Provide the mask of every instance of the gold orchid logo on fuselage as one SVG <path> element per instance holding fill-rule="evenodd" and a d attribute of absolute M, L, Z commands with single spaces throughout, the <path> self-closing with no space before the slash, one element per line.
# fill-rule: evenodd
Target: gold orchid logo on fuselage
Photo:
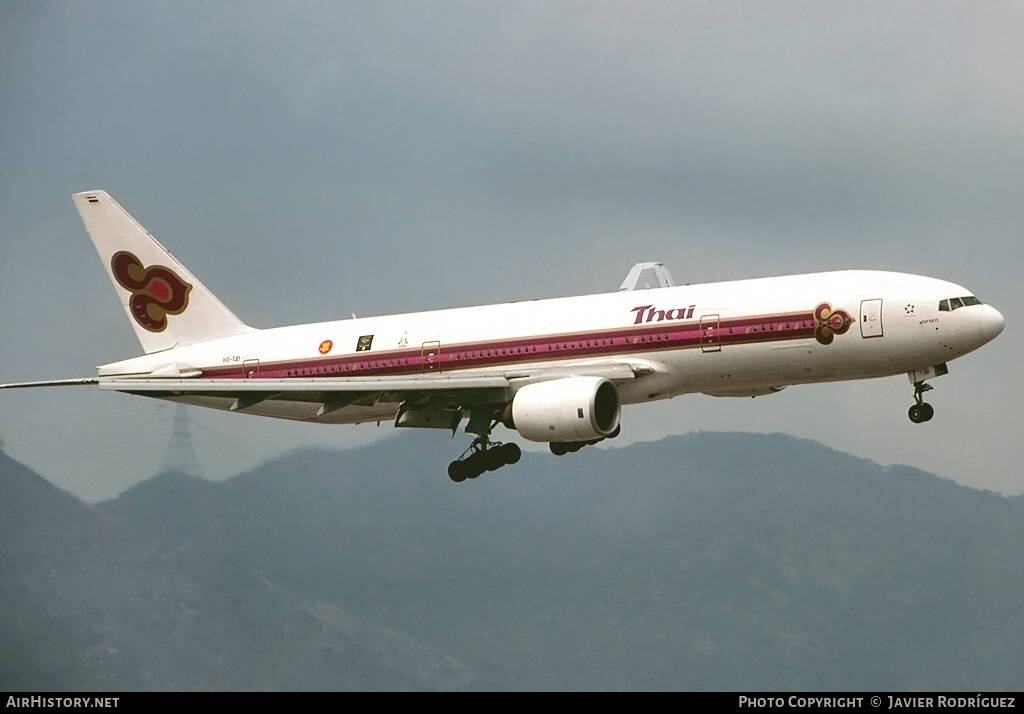
<path fill-rule="evenodd" d="M 814 336 L 817 341 L 825 346 L 831 344 L 835 335 L 845 334 L 849 329 L 853 321 L 849 313 L 841 309 L 833 310 L 829 303 L 821 303 L 813 310 L 816 323 Z"/>
<path fill-rule="evenodd" d="M 131 293 L 128 303 L 131 314 L 137 323 L 147 330 L 153 332 L 161 332 L 167 328 L 167 315 L 180 315 L 187 308 L 192 285 L 182 280 L 175 272 L 163 266 L 156 265 L 145 267 L 136 256 L 128 252 L 121 251 L 114 254 L 111 260 L 112 274 L 119 285 Z"/>

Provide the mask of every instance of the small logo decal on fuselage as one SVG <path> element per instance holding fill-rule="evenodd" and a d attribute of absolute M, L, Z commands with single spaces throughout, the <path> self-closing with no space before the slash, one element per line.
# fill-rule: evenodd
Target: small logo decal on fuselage
<path fill-rule="evenodd" d="M 111 260 L 112 274 L 119 285 L 131 293 L 128 303 L 133 319 L 146 330 L 157 333 L 165 330 L 168 324 L 167 315 L 181 315 L 187 308 L 192 285 L 184 281 L 173 271 L 163 266 L 155 265 L 144 267 L 140 260 L 133 254 L 125 251 L 121 251 L 114 254 Z"/>
<path fill-rule="evenodd" d="M 365 336 L 360 336 L 357 342 L 356 348 L 356 352 L 369 351 L 371 348 L 374 335 L 363 335 Z"/>
<path fill-rule="evenodd" d="M 324 355 L 328 354 L 331 350 L 333 346 L 332 340 L 324 340 L 319 346 L 319 352 Z"/>

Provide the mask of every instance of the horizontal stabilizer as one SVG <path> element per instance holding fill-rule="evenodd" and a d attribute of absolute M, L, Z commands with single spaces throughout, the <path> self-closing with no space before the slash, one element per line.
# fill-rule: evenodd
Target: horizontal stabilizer
<path fill-rule="evenodd" d="M 659 288 L 674 287 L 675 283 L 669 271 L 661 262 L 644 262 L 634 264 L 621 286 L 619 291 L 626 291 Z"/>
<path fill-rule="evenodd" d="M 82 378 L 28 382 L 4 384 L 0 384 L 0 389 L 28 388 L 58 386 L 97 385 L 100 379 L 95 378 Z"/>

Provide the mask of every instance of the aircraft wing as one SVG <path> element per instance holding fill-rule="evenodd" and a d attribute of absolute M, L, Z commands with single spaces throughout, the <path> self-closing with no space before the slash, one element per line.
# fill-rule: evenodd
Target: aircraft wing
<path fill-rule="evenodd" d="M 200 378 L 200 374 L 181 378 L 141 376 L 120 376 L 5 385 L 12 387 L 97 383 L 100 389 L 136 393 L 171 392 L 181 394 L 222 394 L 268 392 L 296 395 L 304 393 L 345 393 L 360 392 L 383 393 L 420 392 L 457 392 L 482 390 L 503 390 L 525 383 L 574 376 L 600 376 L 620 383 L 651 371 L 649 367 L 620 363 L 592 363 L 592 364 L 510 370 L 498 375 L 475 376 L 445 373 L 394 377 L 317 377 L 268 379 L 264 378 Z"/>
<path fill-rule="evenodd" d="M 461 412 L 462 404 L 498 404 L 504 401 L 509 382 L 504 377 L 430 377 L 416 378 L 327 378 L 311 379 L 295 378 L 273 379 L 262 378 L 242 379 L 152 378 L 100 378 L 99 389 L 160 398 L 201 397 L 234 399 L 227 408 L 232 411 L 260 410 L 266 403 L 281 402 L 304 403 L 311 406 L 320 405 L 314 414 L 316 419 L 349 406 L 373 407 L 382 404 L 394 403 L 396 411 L 404 404 L 407 411 L 428 410 L 432 414 L 446 411 L 451 419 Z M 434 426 L 427 422 L 421 426 Z"/>
<path fill-rule="evenodd" d="M 232 411 L 259 410 L 269 402 L 296 402 L 320 406 L 309 418 L 318 418 L 347 407 L 394 405 L 397 426 L 436 428 L 451 428 L 464 411 L 477 407 L 499 407 L 507 403 L 515 389 L 525 384 L 575 376 L 599 376 L 621 383 L 651 371 L 648 367 L 616 363 L 528 369 L 490 376 L 469 376 L 450 374 L 429 374 L 400 377 L 237 378 L 103 377 L 93 381 L 103 390 L 160 398 L 205 397 L 235 400 L 227 407 Z"/>
<path fill-rule="evenodd" d="M 366 393 L 435 392 L 487 389 L 504 389 L 510 386 L 509 381 L 503 377 L 362 378 L 329 378 L 309 379 L 297 378 L 275 379 L 202 379 L 186 378 L 182 379 L 121 377 L 117 378 L 100 378 L 98 382 L 100 389 L 152 395 L 153 391 L 180 394 L 230 395 L 269 392 L 298 396 L 304 393 Z"/>
<path fill-rule="evenodd" d="M 259 413 L 269 409 L 276 411 L 290 403 L 297 411 L 288 412 L 292 418 L 317 420 L 347 407 L 370 407 L 379 415 L 382 410 L 394 414 L 395 426 L 454 429 L 465 412 L 481 407 L 488 414 L 508 403 L 517 388 L 526 384 L 569 377 L 590 376 L 603 377 L 619 384 L 651 372 L 648 366 L 622 363 L 593 363 L 585 365 L 555 366 L 509 370 L 502 374 L 475 376 L 442 373 L 391 377 L 241 378 L 202 378 L 198 372 L 190 376 L 106 376 L 0 385 L 0 389 L 22 387 L 96 385 L 102 390 L 173 400 L 215 400 L 231 411 Z"/>

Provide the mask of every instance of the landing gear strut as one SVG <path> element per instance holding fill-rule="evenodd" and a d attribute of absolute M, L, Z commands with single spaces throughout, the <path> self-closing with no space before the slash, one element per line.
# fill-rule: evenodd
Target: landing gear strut
<path fill-rule="evenodd" d="M 467 479 L 475 479 L 486 471 L 494 471 L 503 466 L 517 463 L 521 457 L 521 449 L 516 443 L 490 442 L 490 432 L 498 421 L 494 421 L 481 429 L 482 433 L 478 434 L 468 449 L 456 460 L 451 462 L 448 467 L 448 474 L 453 482 L 459 483 Z"/>
<path fill-rule="evenodd" d="M 930 421 L 934 415 L 934 408 L 923 401 L 923 393 L 934 388 L 923 381 L 914 382 L 914 394 L 915 404 L 910 407 L 908 411 L 908 417 L 915 424 Z"/>

